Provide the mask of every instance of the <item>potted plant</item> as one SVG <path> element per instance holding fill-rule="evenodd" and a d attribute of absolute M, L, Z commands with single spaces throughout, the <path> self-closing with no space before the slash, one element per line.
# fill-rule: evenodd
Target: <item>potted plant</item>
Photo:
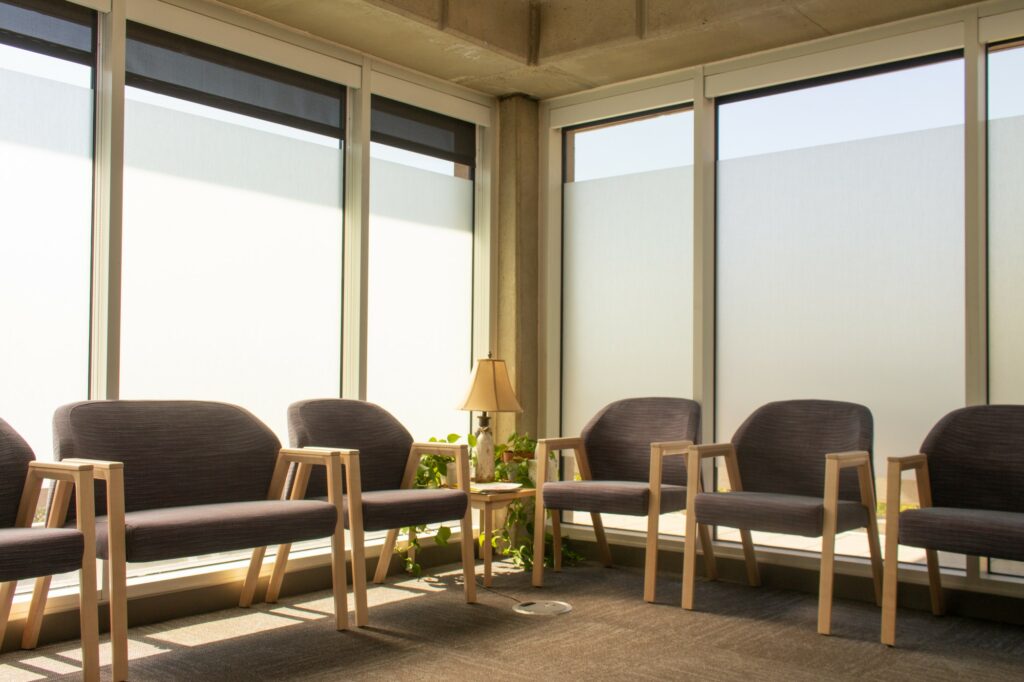
<path fill-rule="evenodd" d="M 513 432 L 508 438 L 506 443 L 499 445 L 497 449 L 500 453 L 503 462 L 508 464 L 516 460 L 522 460 L 533 459 L 537 443 L 534 439 L 530 438 L 528 434 L 520 434 Z"/>

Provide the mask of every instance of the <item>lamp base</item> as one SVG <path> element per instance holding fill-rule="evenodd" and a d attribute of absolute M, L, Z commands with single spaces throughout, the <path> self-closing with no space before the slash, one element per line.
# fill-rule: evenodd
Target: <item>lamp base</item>
<path fill-rule="evenodd" d="M 477 453 L 476 478 L 476 482 L 493 482 L 495 474 L 494 449 L 494 441 L 489 426 L 482 423 L 476 434 L 477 438 L 476 453 Z"/>

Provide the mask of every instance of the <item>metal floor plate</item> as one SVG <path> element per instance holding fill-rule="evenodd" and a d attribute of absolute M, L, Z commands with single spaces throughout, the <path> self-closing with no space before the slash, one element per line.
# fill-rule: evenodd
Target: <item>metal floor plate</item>
<path fill-rule="evenodd" d="M 567 613 L 572 610 L 572 606 L 568 603 L 560 601 L 527 601 L 516 604 L 512 609 L 517 613 L 528 615 L 552 616 Z"/>

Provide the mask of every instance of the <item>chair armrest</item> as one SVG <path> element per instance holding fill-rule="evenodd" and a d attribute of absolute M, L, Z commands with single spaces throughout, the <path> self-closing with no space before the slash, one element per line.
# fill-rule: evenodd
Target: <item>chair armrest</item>
<path fill-rule="evenodd" d="M 93 465 L 85 460 L 67 460 L 52 462 L 31 461 L 28 469 L 41 479 L 76 482 L 76 474 L 88 472 L 92 478 Z"/>
<path fill-rule="evenodd" d="M 61 527 L 65 522 L 72 486 L 79 488 L 77 523 L 79 529 L 94 526 L 94 500 L 93 493 L 94 477 L 93 466 L 85 461 L 65 461 L 49 462 L 31 461 L 29 466 L 15 522 L 15 527 L 32 527 L 44 479 L 57 481 L 54 498 L 47 523 L 47 527 Z"/>
<path fill-rule="evenodd" d="M 927 455 L 920 453 L 918 454 L 888 458 L 889 465 L 891 470 L 894 464 L 895 464 L 900 472 L 911 469 L 920 469 L 927 465 Z"/>
<path fill-rule="evenodd" d="M 317 447 L 306 447 L 304 448 L 282 448 L 279 452 L 278 458 L 288 462 L 316 465 L 327 465 L 330 459 L 334 457 L 340 457 L 344 463 L 348 463 L 359 456 L 359 450 Z"/>
<path fill-rule="evenodd" d="M 538 448 L 544 445 L 545 451 L 550 452 L 565 449 L 572 449 L 577 450 L 583 447 L 582 437 L 560 437 L 558 438 L 545 438 L 537 440 Z"/>
<path fill-rule="evenodd" d="M 692 445 L 688 448 L 689 452 L 700 459 L 723 457 L 727 457 L 731 455 L 735 455 L 735 449 L 732 443 L 716 443 L 712 444 L 706 444 Z"/>
<path fill-rule="evenodd" d="M 836 462 L 839 469 L 866 465 L 870 466 L 870 454 L 866 451 L 847 451 L 849 452 L 831 453 L 826 454 L 826 460 Z"/>
<path fill-rule="evenodd" d="M 680 440 L 678 441 L 668 441 L 651 443 L 651 457 L 664 457 L 681 455 L 685 455 L 694 442 L 687 440 Z"/>
<path fill-rule="evenodd" d="M 580 472 L 581 479 L 589 481 L 592 477 L 582 437 L 558 437 L 556 438 L 544 438 L 537 441 L 536 457 L 537 465 L 537 471 L 535 485 L 538 490 L 542 487 L 547 477 L 548 458 L 558 451 L 570 449 L 574 451 L 577 466 Z"/>
<path fill-rule="evenodd" d="M 109 481 L 112 471 L 123 471 L 124 466 L 122 462 L 116 461 L 100 460 L 81 458 L 71 458 L 62 460 L 62 463 L 73 464 L 85 464 L 89 465 L 93 468 L 94 478 L 105 481 Z"/>
<path fill-rule="evenodd" d="M 887 487 L 888 487 L 886 516 L 888 525 L 891 518 L 899 514 L 903 472 L 909 470 L 915 471 L 920 507 L 928 507 L 932 506 L 930 486 L 930 479 L 926 455 L 922 453 L 912 455 L 888 458 Z"/>
<path fill-rule="evenodd" d="M 414 442 L 410 448 L 409 456 L 401 487 L 406 488 L 411 488 L 413 484 L 420 459 L 425 455 L 433 454 L 454 457 L 457 465 L 457 487 L 464 492 L 469 493 L 469 450 L 467 445 L 463 444 L 436 442 Z"/>
<path fill-rule="evenodd" d="M 695 478 L 700 482 L 700 465 L 702 460 L 720 457 L 724 458 L 731 488 L 735 491 L 742 491 L 738 463 L 735 448 L 731 442 L 720 443 L 692 445 L 687 449 L 687 479 L 688 499 L 691 495 L 690 490 L 693 486 L 689 485 L 690 479 Z M 694 501 L 689 499 L 687 509 L 693 509 L 690 505 Z"/>

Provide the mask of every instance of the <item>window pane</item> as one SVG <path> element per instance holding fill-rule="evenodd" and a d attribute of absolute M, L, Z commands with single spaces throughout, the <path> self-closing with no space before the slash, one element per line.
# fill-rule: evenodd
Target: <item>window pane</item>
<path fill-rule="evenodd" d="M 373 143 L 371 147 L 370 219 L 368 287 L 367 398 L 394 414 L 417 439 L 469 431 L 469 414 L 458 410 L 469 384 L 471 365 L 473 254 L 473 181 L 454 176 L 454 163 Z"/>
<path fill-rule="evenodd" d="M 692 163 L 693 111 L 676 111 L 666 114 L 566 132 L 566 167 L 572 171 L 563 188 L 562 388 L 561 433 L 575 436 L 596 412 L 609 402 L 633 396 L 692 396 Z M 603 515 L 608 527 L 644 529 L 646 521 L 641 517 Z M 661 524 L 665 533 L 683 533 L 682 519 L 677 515 Z M 589 514 L 571 514 L 569 520 L 590 524 Z"/>
<path fill-rule="evenodd" d="M 0 415 L 28 441 L 39 459 L 52 459 L 52 413 L 58 405 L 88 397 L 93 113 L 92 69 L 82 65 L 0 44 L 0 257 L 0 317 L 5 331 L 0 334 Z"/>
<path fill-rule="evenodd" d="M 1024 194 L 1020 191 L 1024 184 L 1024 87 L 1024 46 L 990 52 L 988 63 L 989 87 L 988 103 L 989 115 L 988 131 L 989 197 L 988 217 L 989 225 L 989 394 L 991 403 L 1024 403 L 1024 356 L 1021 352 L 1021 340 L 1024 336 L 1024 270 L 1020 267 L 1024 260 Z"/>
<path fill-rule="evenodd" d="M 1021 268 L 1024 257 L 1024 197 L 1021 192 L 1024 182 L 1024 87 L 1024 45 L 991 50 L 988 57 L 988 199 L 988 241 L 989 403 L 1024 404 L 1024 358 L 1021 353 L 1021 340 L 1024 336 L 1024 273 Z M 994 559 L 989 562 L 990 572 L 1024 577 L 1024 562 Z"/>
<path fill-rule="evenodd" d="M 958 59 L 720 105 L 719 110 L 717 265 L 717 439 L 727 441 L 750 412 L 766 402 L 797 398 L 819 398 L 858 402 L 871 408 L 875 424 L 874 459 L 880 499 L 884 499 L 885 458 L 917 452 L 927 432 L 941 416 L 964 402 L 963 63 Z M 817 549 L 821 541 L 755 534 L 755 541 Z M 868 550 L 863 535 L 838 540 L 837 552 L 863 554 Z"/>
<path fill-rule="evenodd" d="M 268 425 L 287 443 L 286 408 L 293 400 L 340 395 L 343 156 L 338 139 L 130 87 L 126 107 L 126 150 L 123 266 L 121 395 L 125 398 L 216 399 L 245 406 Z"/>

